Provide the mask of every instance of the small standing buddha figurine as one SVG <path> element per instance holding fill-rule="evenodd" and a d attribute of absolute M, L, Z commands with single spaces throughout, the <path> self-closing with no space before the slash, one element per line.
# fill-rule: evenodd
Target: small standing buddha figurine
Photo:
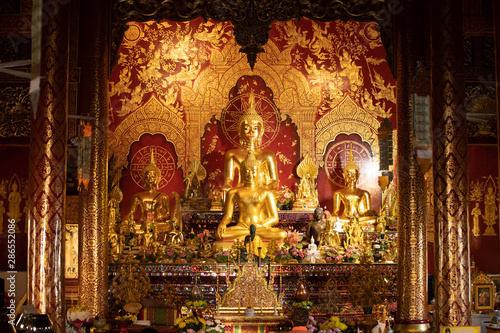
<path fill-rule="evenodd" d="M 282 241 L 287 235 L 285 231 L 274 227 L 278 222 L 278 216 L 273 191 L 258 186 L 258 173 L 261 167 L 261 162 L 259 162 L 251 150 L 242 164 L 242 176 L 243 185 L 235 188 L 228 191 L 225 202 L 223 217 L 217 229 L 216 236 L 217 240 L 231 240 L 230 245 L 237 239 L 243 241 L 246 236 L 250 234 L 250 226 L 254 224 L 256 228 L 255 235 L 260 237 L 264 242 L 273 239 Z M 227 226 L 232 222 L 233 214 L 233 210 L 237 204 L 239 208 L 239 218 L 236 226 Z M 264 209 L 268 212 L 267 217 L 263 218 L 261 213 Z"/>
<path fill-rule="evenodd" d="M 161 178 L 161 171 L 156 165 L 154 159 L 153 151 L 152 150 L 149 164 L 143 169 L 142 173 L 145 191 L 134 194 L 131 200 L 129 212 L 123 220 L 135 225 L 134 219 L 138 206 L 141 211 L 140 219 L 141 225 L 138 229 L 136 225 L 134 231 L 130 230 L 130 231 L 138 234 L 145 233 L 150 233 L 153 226 L 156 228 L 157 232 L 168 229 L 168 224 L 167 222 L 170 217 L 170 209 L 168 196 L 158 190 L 158 184 Z"/>
<path fill-rule="evenodd" d="M 373 226 L 376 221 L 376 216 L 372 216 L 373 212 L 371 209 L 371 199 L 370 194 L 368 191 L 358 188 L 356 185 L 360 175 L 359 171 L 359 167 L 355 164 L 352 152 L 352 149 L 349 154 L 349 160 L 343 169 L 343 174 L 346 185 L 346 187 L 334 192 L 333 199 L 333 215 L 338 216 L 343 225 L 355 218 L 355 220 L 365 225 Z M 340 215 L 342 205 L 343 207 L 343 211 Z"/>

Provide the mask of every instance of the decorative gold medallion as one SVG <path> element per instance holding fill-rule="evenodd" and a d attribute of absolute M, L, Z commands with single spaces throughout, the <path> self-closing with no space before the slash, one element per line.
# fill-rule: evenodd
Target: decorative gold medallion
<path fill-rule="evenodd" d="M 249 92 L 238 96 L 229 101 L 226 107 L 222 112 L 221 117 L 221 122 L 223 130 L 227 137 L 234 145 L 239 146 L 239 131 L 238 126 L 240 118 L 248 108 L 248 103 L 250 96 Z M 280 129 L 280 115 L 279 111 L 273 102 L 264 96 L 258 94 L 254 94 L 255 102 L 255 111 L 262 117 L 264 124 L 264 133 L 262 139 L 262 143 L 261 147 L 265 147 L 275 139 Z"/>
<path fill-rule="evenodd" d="M 161 179 L 158 185 L 159 189 L 163 188 L 169 184 L 173 177 L 175 170 L 175 160 L 171 153 L 167 149 L 160 146 L 148 146 L 143 148 L 142 148 L 133 155 L 130 165 L 130 173 L 132 178 L 137 185 L 144 188 L 144 184 L 142 180 L 142 170 L 150 163 L 151 152 L 153 152 L 156 166 L 161 170 Z"/>
<path fill-rule="evenodd" d="M 345 186 L 345 183 L 343 173 L 343 167 L 348 163 L 349 157 L 349 152 L 352 151 L 355 164 L 359 166 L 361 170 L 367 162 L 371 160 L 371 154 L 369 150 L 360 143 L 353 141 L 342 141 L 331 146 L 325 155 L 324 162 L 325 160 L 325 170 L 331 182 L 339 186 Z M 357 184 L 361 186 L 367 181 L 362 172 Z"/>

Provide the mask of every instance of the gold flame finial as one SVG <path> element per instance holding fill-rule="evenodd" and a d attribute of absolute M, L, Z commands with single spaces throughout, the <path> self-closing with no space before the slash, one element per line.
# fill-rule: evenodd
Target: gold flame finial
<path fill-rule="evenodd" d="M 359 167 L 355 164 L 353 155 L 352 150 L 351 148 L 350 150 L 348 162 L 344 167 L 343 170 L 344 175 L 348 170 L 355 170 L 359 172 Z"/>
<path fill-rule="evenodd" d="M 253 90 L 251 88 L 248 103 L 248 107 L 240 118 L 238 123 L 238 127 L 241 128 L 241 125 L 245 122 L 249 123 L 254 122 L 259 122 L 262 128 L 263 128 L 263 120 L 261 116 L 256 112 L 255 101 Z"/>

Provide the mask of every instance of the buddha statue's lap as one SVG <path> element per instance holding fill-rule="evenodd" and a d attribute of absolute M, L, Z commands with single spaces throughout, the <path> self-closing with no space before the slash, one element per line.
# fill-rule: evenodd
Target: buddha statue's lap
<path fill-rule="evenodd" d="M 244 162 L 242 163 L 243 185 L 227 191 L 223 218 L 218 227 L 216 235 L 218 245 L 226 249 L 232 245 L 235 240 L 243 241 L 245 237 L 250 235 L 250 226 L 254 225 L 256 228 L 255 234 L 261 238 L 263 242 L 272 240 L 281 241 L 286 237 L 286 232 L 278 228 L 274 227 L 278 222 L 278 215 L 273 192 L 258 186 L 258 174 L 260 166 L 260 162 L 256 159 L 252 152 L 249 152 Z M 234 209 L 237 204 L 239 208 L 239 217 L 236 226 L 228 226 L 232 221 Z M 265 210 L 267 215 L 264 219 L 261 213 Z"/>

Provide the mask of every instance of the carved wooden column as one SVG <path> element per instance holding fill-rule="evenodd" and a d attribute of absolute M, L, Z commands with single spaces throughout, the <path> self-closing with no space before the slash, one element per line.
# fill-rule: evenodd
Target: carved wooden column
<path fill-rule="evenodd" d="M 32 73 L 40 78 L 40 91 L 38 103 L 34 106 L 34 113 L 32 117 L 32 124 L 30 150 L 29 199 L 28 294 L 28 304 L 34 304 L 39 313 L 47 313 L 51 318 L 55 332 L 64 332 L 65 307 L 64 302 L 64 234 L 66 171 L 67 109 L 69 34 L 69 2 L 62 3 L 44 0 L 36 0 L 33 4 L 33 16 Z"/>
<path fill-rule="evenodd" d="M 80 115 L 89 116 L 95 119 L 91 122 L 93 126 L 91 160 L 90 181 L 87 189 L 81 192 L 79 247 L 79 289 L 82 303 L 90 307 L 92 315 L 106 315 L 108 308 L 107 296 L 108 282 L 108 245 L 107 236 L 108 232 L 106 211 L 107 203 L 107 166 L 108 158 L 107 154 L 108 112 L 108 70 L 109 62 L 108 51 L 109 45 L 110 5 L 108 0 L 89 0 L 81 2 L 80 14 L 79 63 L 81 70 L 81 79 L 79 89 L 78 111 Z"/>
<path fill-rule="evenodd" d="M 397 71 L 397 145 L 398 159 L 397 171 L 398 205 L 398 259 L 397 296 L 398 310 L 394 328 L 396 332 L 426 332 L 429 326 L 427 306 L 427 237 L 425 209 L 426 187 L 423 173 L 417 161 L 417 148 L 413 129 L 414 123 L 414 106 L 411 102 L 413 94 L 417 94 L 414 82 L 417 75 L 417 62 L 425 59 L 421 26 L 423 21 L 422 17 L 423 13 L 421 3 L 413 1 L 407 1 L 402 5 L 403 11 L 397 18 L 397 53 L 396 57 Z"/>
<path fill-rule="evenodd" d="M 436 326 L 470 326 L 471 317 L 468 224 L 468 170 L 466 112 L 464 107 L 465 85 L 465 73 L 464 66 L 462 9 L 461 2 L 450 0 L 432 1 L 431 36 L 431 51 L 432 106 L 434 198 L 436 297 Z"/>

